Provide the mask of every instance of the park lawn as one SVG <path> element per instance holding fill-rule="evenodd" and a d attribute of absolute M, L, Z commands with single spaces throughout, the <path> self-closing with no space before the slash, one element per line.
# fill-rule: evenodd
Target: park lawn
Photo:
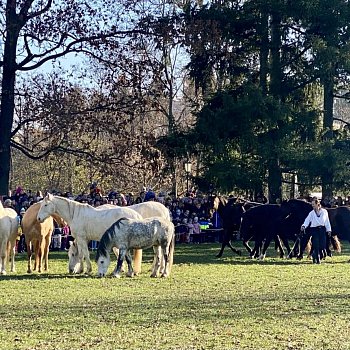
<path fill-rule="evenodd" d="M 214 258 L 220 244 L 204 244 L 186 245 L 176 245 L 172 275 L 167 279 L 150 279 L 149 274 L 152 258 L 150 249 L 144 252 L 143 272 L 139 277 L 117 279 L 110 277 L 101 279 L 89 276 L 72 276 L 67 273 L 67 252 L 50 252 L 50 273 L 27 275 L 25 255 L 21 253 L 17 258 L 17 272 L 0 277 L 0 350 L 20 350 L 137 349 L 289 349 L 350 349 L 350 282 L 349 245 L 345 244 L 342 254 L 329 258 L 321 265 L 312 265 L 308 258 L 301 261 L 279 259 L 272 249 L 268 251 L 268 257 L 262 262 L 249 259 L 245 252 L 242 257 L 232 255 L 231 251 L 225 250 L 223 259 Z M 94 273 L 97 267 L 93 264 Z"/>

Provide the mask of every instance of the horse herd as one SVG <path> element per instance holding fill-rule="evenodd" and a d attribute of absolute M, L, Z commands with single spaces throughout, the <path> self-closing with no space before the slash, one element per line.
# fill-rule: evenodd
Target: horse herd
<path fill-rule="evenodd" d="M 36 259 L 35 260 L 34 270 L 41 272 L 43 259 L 45 258 L 44 269 L 48 270 L 48 251 L 53 225 L 53 218 L 59 222 L 68 225 L 75 240 L 71 245 L 68 252 L 69 260 L 69 272 L 74 273 L 81 273 L 85 270 L 82 262 L 86 261 L 86 272 L 90 274 L 92 270 L 88 247 L 88 241 L 95 240 L 103 242 L 97 253 L 97 260 L 99 275 L 104 276 L 108 268 L 109 262 L 109 250 L 114 247 L 119 249 L 118 262 L 114 275 L 119 278 L 122 263 L 125 257 L 128 263 L 128 275 L 132 276 L 134 272 L 128 250 L 134 250 L 134 258 L 135 272 L 139 273 L 141 269 L 142 249 L 148 247 L 154 247 L 154 265 L 151 277 L 156 277 L 160 269 L 161 277 L 168 277 L 173 262 L 174 244 L 174 226 L 171 220 L 169 210 L 159 202 L 146 202 L 127 207 L 119 207 L 111 205 L 105 205 L 97 208 L 62 197 L 49 194 L 40 202 L 30 207 L 22 219 L 22 228 L 26 238 L 28 258 L 28 273 L 32 272 L 31 263 L 31 256 L 34 249 Z M 18 223 L 16 211 L 6 208 L 1 205 L 0 210 L 1 274 L 6 274 L 6 262 L 11 256 L 11 271 L 15 271 L 14 260 L 16 239 L 18 232 Z"/>
<path fill-rule="evenodd" d="M 101 241 L 96 256 L 99 276 L 105 276 L 110 262 L 110 253 L 113 248 L 118 260 L 113 276 L 120 277 L 123 260 L 127 260 L 128 268 L 127 276 L 131 276 L 141 271 L 142 249 L 148 247 L 154 247 L 154 262 L 151 276 L 156 277 L 160 271 L 161 277 L 168 277 L 172 268 L 175 241 L 174 228 L 169 211 L 163 204 L 152 201 L 125 207 L 120 207 L 106 204 L 97 208 L 62 197 L 48 194 L 42 201 L 31 206 L 24 215 L 21 225 L 26 240 L 28 260 L 28 272 L 48 270 L 48 251 L 55 220 L 61 226 L 68 225 L 75 240 L 71 244 L 68 252 L 70 273 L 84 273 L 84 262 L 86 262 L 86 272 L 90 274 L 92 270 L 88 247 L 89 240 Z M 301 200 L 292 199 L 279 204 L 265 204 L 257 205 L 253 203 L 228 201 L 218 196 L 211 196 L 208 201 L 211 211 L 217 210 L 223 221 L 224 236 L 220 251 L 217 257 L 221 257 L 226 246 L 241 256 L 241 252 L 232 246 L 231 241 L 237 232 L 251 257 L 265 258 L 267 249 L 272 240 L 280 250 L 280 257 L 284 256 L 283 246 L 288 250 L 288 257 L 294 256 L 301 258 L 310 238 L 307 232 L 300 237 L 300 228 L 306 216 L 312 209 L 311 204 Z M 11 260 L 11 272 L 15 271 L 15 247 L 19 223 L 15 210 L 3 207 L 0 200 L 0 274 L 6 274 L 6 261 Z M 327 208 L 332 228 L 332 236 L 328 238 L 334 249 L 340 252 L 340 244 L 338 238 L 350 240 L 350 207 Z M 130 253 L 132 249 L 134 253 L 133 268 Z M 34 270 L 32 266 L 32 256 L 34 252 L 35 256 Z M 252 249 L 249 244 L 250 240 L 255 242 Z M 293 249 L 289 245 L 289 240 L 294 242 Z M 331 250 L 326 251 L 331 256 Z"/>
<path fill-rule="evenodd" d="M 213 210 L 217 210 L 223 221 L 223 226 L 224 232 L 222 245 L 217 257 L 221 257 L 226 246 L 232 249 L 233 253 L 242 254 L 231 245 L 231 241 L 237 233 L 249 254 L 252 258 L 264 259 L 269 245 L 273 240 L 280 251 L 280 256 L 284 257 L 284 251 L 283 246 L 288 250 L 288 257 L 296 257 L 300 259 L 303 257 L 303 253 L 310 241 L 310 235 L 308 228 L 303 235 L 300 231 L 303 223 L 308 214 L 312 209 L 312 205 L 304 200 L 294 199 L 283 201 L 280 205 L 274 204 L 263 204 L 248 202 L 233 201 L 229 202 L 223 198 L 218 196 L 214 196 L 210 198 L 210 206 Z M 350 241 L 350 207 L 342 206 L 335 208 L 327 208 L 332 229 L 332 235 L 327 238 L 326 254 L 332 256 L 331 247 L 338 252 L 342 251 L 339 239 Z M 255 241 L 254 247 L 250 248 L 249 241 Z M 294 242 L 292 250 L 289 245 L 289 240 Z"/>

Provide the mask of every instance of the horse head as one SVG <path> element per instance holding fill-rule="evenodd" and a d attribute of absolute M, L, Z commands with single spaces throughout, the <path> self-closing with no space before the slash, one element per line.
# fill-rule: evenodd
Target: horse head
<path fill-rule="evenodd" d="M 212 217 L 215 210 L 219 212 L 225 207 L 226 203 L 227 203 L 225 199 L 220 196 L 214 195 L 212 195 L 208 197 L 208 206 L 210 217 Z"/>
<path fill-rule="evenodd" d="M 68 265 L 68 269 L 69 273 L 82 273 L 83 271 L 82 272 L 83 267 L 80 260 L 78 252 L 78 248 L 76 243 L 75 241 L 69 243 L 70 245 L 68 252 L 68 256 L 69 260 Z"/>
<path fill-rule="evenodd" d="M 53 201 L 54 197 L 52 194 L 48 193 L 46 197 L 42 200 L 41 205 L 38 212 L 37 216 L 37 220 L 40 222 L 42 222 L 48 217 L 52 215 L 55 211 L 55 205 Z"/>
<path fill-rule="evenodd" d="M 97 276 L 99 277 L 103 277 L 106 276 L 108 268 L 110 264 L 110 253 L 109 255 L 108 251 L 106 255 L 102 254 L 101 255 L 99 250 L 98 249 L 96 256 L 96 261 L 98 268 Z"/>

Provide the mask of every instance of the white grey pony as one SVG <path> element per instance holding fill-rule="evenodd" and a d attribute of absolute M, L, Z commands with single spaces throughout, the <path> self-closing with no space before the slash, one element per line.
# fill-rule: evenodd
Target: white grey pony
<path fill-rule="evenodd" d="M 172 262 L 169 256 L 173 256 L 175 240 L 174 226 L 172 222 L 166 219 L 157 217 L 143 219 L 132 219 L 122 218 L 117 221 L 102 235 L 96 255 L 96 260 L 98 267 L 98 276 L 102 277 L 106 275 L 110 262 L 110 253 L 113 248 L 118 248 L 119 252 L 118 261 L 115 269 L 112 274 L 119 279 L 121 271 L 122 265 L 125 257 L 128 265 L 128 276 L 133 276 L 132 260 L 129 251 L 131 249 L 141 249 L 153 247 L 154 251 L 154 263 L 151 277 L 157 277 L 160 267 L 162 253 L 164 257 L 164 267 L 161 273 L 161 277 L 168 277 Z"/>

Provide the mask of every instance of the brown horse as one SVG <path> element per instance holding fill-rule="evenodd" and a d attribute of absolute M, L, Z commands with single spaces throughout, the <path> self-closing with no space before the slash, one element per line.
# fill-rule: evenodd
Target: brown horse
<path fill-rule="evenodd" d="M 21 223 L 22 231 L 24 234 L 27 248 L 28 266 L 28 273 L 32 273 L 32 255 L 35 254 L 34 271 L 42 272 L 43 259 L 44 261 L 44 270 L 48 271 L 48 256 L 52 233 L 54 229 L 53 217 L 49 217 L 40 224 L 37 220 L 37 216 L 41 203 L 35 203 L 26 210 Z M 55 221 L 62 226 L 66 223 L 60 218 L 55 216 Z"/>

